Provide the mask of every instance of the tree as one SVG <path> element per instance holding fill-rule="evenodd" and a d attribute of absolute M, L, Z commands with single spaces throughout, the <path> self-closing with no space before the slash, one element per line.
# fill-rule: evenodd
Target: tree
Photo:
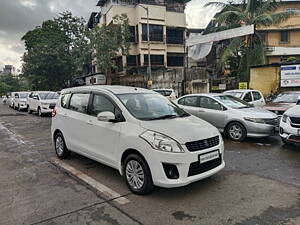
<path fill-rule="evenodd" d="M 205 32 L 209 33 L 239 27 L 241 26 L 254 24 L 256 28 L 259 27 L 264 27 L 278 24 L 286 20 L 297 13 L 295 11 L 273 12 L 280 6 L 280 2 L 272 0 L 248 0 L 239 5 L 230 3 L 218 2 L 212 2 L 205 5 L 208 6 L 213 5 L 215 6 L 224 7 L 222 11 L 215 16 L 215 21 L 219 26 L 211 28 Z M 265 63 L 265 49 L 262 35 L 257 32 L 253 34 L 231 39 L 223 51 L 220 59 L 218 63 L 218 67 L 224 69 L 224 67 L 230 60 L 235 61 L 231 58 L 240 58 L 237 70 L 239 71 L 241 80 L 247 81 L 249 80 L 250 66 Z"/>
<path fill-rule="evenodd" d="M 2 74 L 4 75 L 0 75 L 0 95 L 8 93 L 6 92 L 20 91 L 24 91 L 28 90 L 28 86 L 25 80 L 21 78 L 15 78 L 10 74 Z"/>
<path fill-rule="evenodd" d="M 82 73 L 83 64 L 90 63 L 91 59 L 90 57 L 91 51 L 90 43 L 87 34 L 87 30 L 84 18 L 75 17 L 74 18 L 70 12 L 64 12 L 59 15 L 59 17 L 43 22 L 42 26 L 38 27 L 31 31 L 29 31 L 24 35 L 22 39 L 25 43 L 26 51 L 23 56 L 23 76 L 26 77 L 31 85 L 31 90 L 58 90 L 69 85 L 67 84 L 77 75 Z"/>
<path fill-rule="evenodd" d="M 121 55 L 128 55 L 129 48 L 130 44 L 129 39 L 130 37 L 128 20 L 127 15 L 123 14 L 122 15 L 118 15 L 114 17 L 112 22 L 108 25 L 102 25 L 100 28 L 99 26 L 93 29 L 91 36 L 91 42 L 93 47 L 94 47 L 98 70 L 106 74 L 107 84 L 111 84 L 112 80 L 112 71 L 117 69 L 117 65 L 116 58 Z"/>

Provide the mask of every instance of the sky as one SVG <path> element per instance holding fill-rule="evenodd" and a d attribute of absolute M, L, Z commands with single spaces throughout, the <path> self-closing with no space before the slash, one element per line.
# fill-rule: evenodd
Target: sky
<path fill-rule="evenodd" d="M 22 65 L 21 58 L 24 52 L 24 44 L 21 40 L 22 36 L 28 31 L 33 29 L 37 26 L 41 25 L 44 20 L 51 19 L 56 16 L 61 12 L 68 10 L 77 16 L 84 17 L 87 21 L 92 11 L 100 10 L 95 6 L 98 0 L 0 0 L 0 72 L 4 65 L 11 64 L 20 69 Z M 211 7 L 209 9 L 202 7 L 211 0 L 191 0 L 187 5 L 186 9 L 187 21 L 189 27 L 196 28 L 204 28 L 216 12 L 216 9 Z"/>

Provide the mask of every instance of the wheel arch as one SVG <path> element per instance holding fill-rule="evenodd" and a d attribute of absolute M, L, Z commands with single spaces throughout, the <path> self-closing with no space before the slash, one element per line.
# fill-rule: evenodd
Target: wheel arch
<path fill-rule="evenodd" d="M 131 154 L 135 154 L 140 156 L 145 162 L 147 164 L 150 171 L 151 173 L 151 168 L 150 168 L 148 163 L 146 159 L 141 152 L 135 149 L 131 148 L 130 148 L 126 150 L 122 154 L 120 163 L 120 167 L 119 171 L 121 175 L 123 175 L 124 167 L 124 163 L 126 158 Z"/>

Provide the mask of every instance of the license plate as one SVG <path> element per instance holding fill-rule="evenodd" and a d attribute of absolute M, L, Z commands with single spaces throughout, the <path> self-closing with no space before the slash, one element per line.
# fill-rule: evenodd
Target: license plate
<path fill-rule="evenodd" d="M 219 157 L 219 151 L 214 151 L 212 152 L 206 153 L 199 156 L 200 165 L 202 163 L 204 163 L 210 161 L 214 159 L 220 158 Z"/>

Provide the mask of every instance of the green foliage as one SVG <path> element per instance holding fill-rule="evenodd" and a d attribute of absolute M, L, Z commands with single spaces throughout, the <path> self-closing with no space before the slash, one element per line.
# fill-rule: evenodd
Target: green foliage
<path fill-rule="evenodd" d="M 6 74 L 4 75 L 0 75 L 0 95 L 4 95 L 5 94 L 8 92 L 19 91 L 23 91 L 28 90 L 28 86 L 27 81 L 21 78 L 15 78 L 10 74 Z"/>
<path fill-rule="evenodd" d="M 107 83 L 110 84 L 112 79 L 111 76 L 112 70 L 117 69 L 117 65 L 115 60 L 118 56 L 123 55 L 128 55 L 129 48 L 130 44 L 129 39 L 130 37 L 128 20 L 127 15 L 123 14 L 122 15 L 118 15 L 114 17 L 112 23 L 108 25 L 102 25 L 100 28 L 99 26 L 93 29 L 91 36 L 91 43 L 95 50 L 95 56 L 97 63 L 98 70 L 106 74 L 107 79 Z"/>
<path fill-rule="evenodd" d="M 256 27 L 276 25 L 286 20 L 297 13 L 294 11 L 287 11 L 276 13 L 273 12 L 282 4 L 273 0 L 262 1 L 260 0 L 249 0 L 239 5 L 230 3 L 218 2 L 211 2 L 205 5 L 208 6 L 212 5 L 216 6 L 223 7 L 222 11 L 216 15 L 215 22 L 221 26 L 210 28 L 205 32 L 208 33 L 239 27 L 241 26 L 254 24 Z M 223 68 L 231 62 L 237 62 L 233 58 L 239 59 L 239 65 L 233 64 L 239 67 L 235 68 L 229 68 L 234 71 L 239 71 L 241 80 L 247 81 L 249 78 L 250 66 L 265 63 L 265 53 L 264 44 L 259 32 L 255 32 L 254 34 L 242 37 L 234 38 L 229 41 L 229 43 L 224 50 L 218 63 L 218 68 Z"/>
<path fill-rule="evenodd" d="M 26 51 L 23 56 L 23 74 L 29 81 L 31 90 L 59 90 L 67 85 L 73 77 L 79 74 L 82 74 L 83 64 L 90 63 L 91 46 L 88 37 L 87 30 L 84 18 L 75 17 L 69 12 L 63 12 L 56 18 L 43 22 L 42 26 L 38 27 L 26 33 L 22 39 L 25 43 Z"/>

